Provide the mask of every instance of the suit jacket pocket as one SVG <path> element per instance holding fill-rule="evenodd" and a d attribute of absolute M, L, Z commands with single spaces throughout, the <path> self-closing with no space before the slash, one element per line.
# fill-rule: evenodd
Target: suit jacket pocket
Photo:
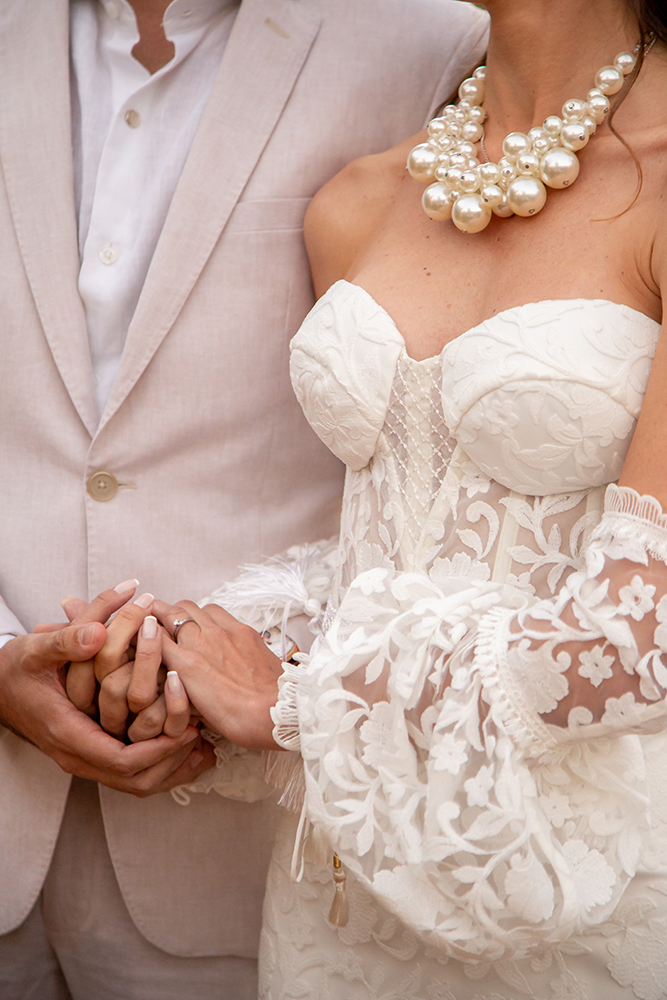
<path fill-rule="evenodd" d="M 238 233 L 265 232 L 285 230 L 290 231 L 302 229 L 304 216 L 310 200 L 307 196 L 300 198 L 270 199 L 256 199 L 238 202 L 226 226 L 226 233 Z"/>

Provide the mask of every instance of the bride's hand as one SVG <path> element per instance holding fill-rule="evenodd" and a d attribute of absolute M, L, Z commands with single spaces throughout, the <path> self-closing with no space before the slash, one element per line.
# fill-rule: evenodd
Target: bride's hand
<path fill-rule="evenodd" d="M 162 663 L 162 648 L 163 638 L 166 634 L 154 616 L 148 616 L 144 621 L 137 637 L 136 650 L 132 674 L 127 691 L 127 703 L 137 715 L 128 730 L 128 738 L 133 742 L 139 742 L 164 733 L 171 736 L 180 736 L 191 722 L 195 725 L 198 720 L 192 718 L 190 703 L 186 692 L 176 672 L 172 671 L 168 673 Z"/>
<path fill-rule="evenodd" d="M 193 705 L 208 727 L 241 746 L 251 749 L 277 749 L 272 736 L 273 724 L 269 713 L 278 696 L 278 680 L 282 672 L 281 662 L 267 647 L 260 634 L 248 626 L 243 625 L 222 609 L 211 604 L 202 609 L 188 600 L 172 606 L 155 600 L 153 612 L 164 626 L 169 636 L 173 635 L 175 622 L 191 618 L 179 628 L 176 644 L 171 638 L 164 637 L 162 659 L 169 669 L 177 671 Z"/>

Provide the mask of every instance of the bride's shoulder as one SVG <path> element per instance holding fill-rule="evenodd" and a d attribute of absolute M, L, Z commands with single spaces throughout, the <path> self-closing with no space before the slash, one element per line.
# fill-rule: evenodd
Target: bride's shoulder
<path fill-rule="evenodd" d="M 334 282 L 345 277 L 354 263 L 370 244 L 380 229 L 404 177 L 408 153 L 415 144 L 423 140 L 423 135 L 414 136 L 382 153 L 364 156 L 353 161 L 331 179 L 314 197 L 306 214 L 304 233 L 316 292 L 319 297 Z"/>

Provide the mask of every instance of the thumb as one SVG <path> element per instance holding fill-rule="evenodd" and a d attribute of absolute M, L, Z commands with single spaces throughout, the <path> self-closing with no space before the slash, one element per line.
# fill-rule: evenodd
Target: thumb
<path fill-rule="evenodd" d="M 79 661 L 85 661 L 94 657 L 104 644 L 106 637 L 105 626 L 98 622 L 92 622 L 82 626 L 69 626 L 56 631 L 42 634 L 43 641 L 51 647 L 51 658 L 58 662 Z"/>

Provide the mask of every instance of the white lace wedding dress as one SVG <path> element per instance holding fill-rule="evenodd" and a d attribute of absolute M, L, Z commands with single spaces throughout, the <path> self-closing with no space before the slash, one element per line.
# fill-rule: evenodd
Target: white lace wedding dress
<path fill-rule="evenodd" d="M 303 817 L 286 815 L 269 877 L 262 945 L 261 997 L 318 1000 L 602 1000 L 667 998 L 667 566 L 667 520 L 656 502 L 615 486 L 639 409 L 660 327 L 632 308 L 598 300 L 548 301 L 507 310 L 463 334 L 431 360 L 413 361 L 389 315 L 358 286 L 338 281 L 316 306 L 291 344 L 294 389 L 314 429 L 348 467 L 340 541 L 342 561 L 323 635 L 306 664 L 287 669 L 275 715 L 281 738 L 306 779 Z M 326 922 L 333 896 L 331 852 L 335 849 L 346 869 L 350 919 L 344 928 Z"/>

